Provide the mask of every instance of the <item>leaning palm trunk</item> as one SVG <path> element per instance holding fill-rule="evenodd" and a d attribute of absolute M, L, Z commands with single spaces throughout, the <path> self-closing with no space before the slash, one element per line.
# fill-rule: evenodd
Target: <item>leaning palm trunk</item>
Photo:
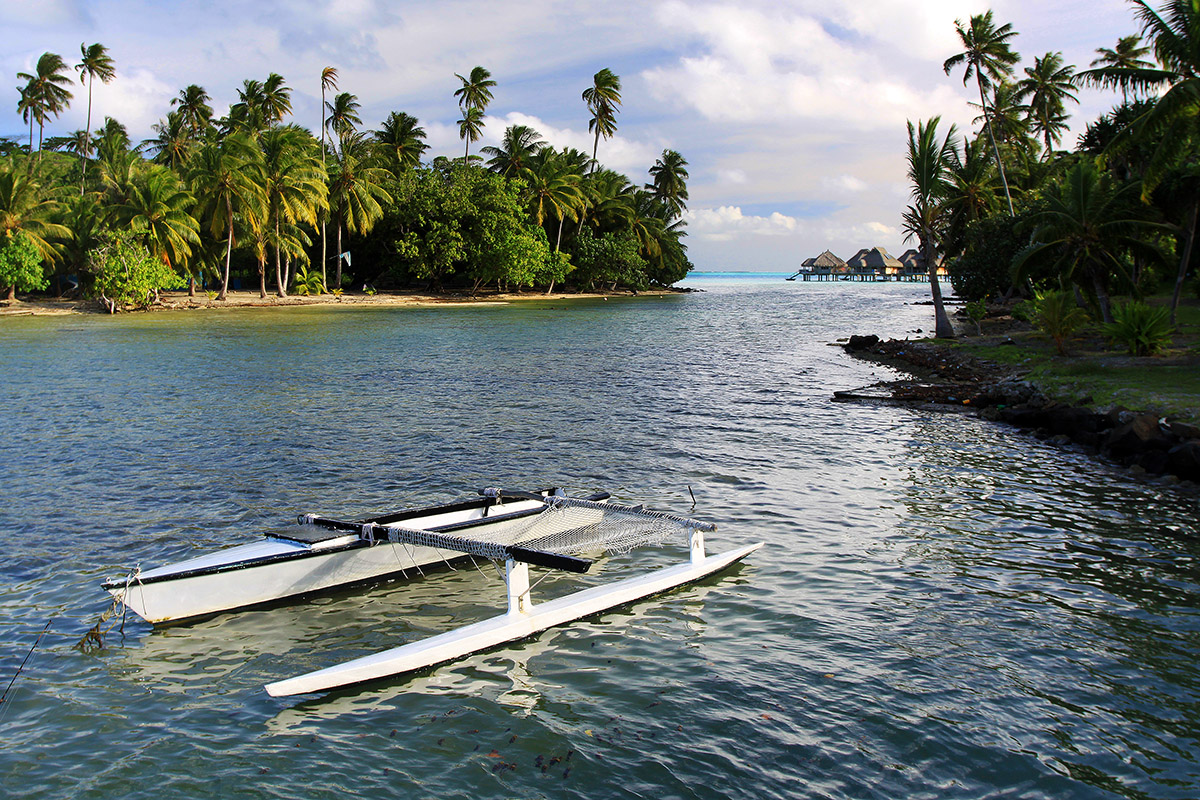
<path fill-rule="evenodd" d="M 981 103 L 984 115 L 984 120 L 992 147 L 1004 190 L 1010 215 L 1010 217 L 1015 217 L 1015 213 L 1003 163 L 1000 155 L 988 112 L 982 82 L 977 71 L 977 83 L 979 88 Z"/>
<path fill-rule="evenodd" d="M 337 223 L 337 250 L 335 256 L 336 261 L 335 276 L 335 282 L 334 289 L 340 289 L 342 284 L 342 221 L 339 219 Z"/>
<path fill-rule="evenodd" d="M 266 288 L 266 254 L 265 251 L 259 260 L 258 270 L 260 279 L 260 298 L 265 299 L 267 295 Z"/>
<path fill-rule="evenodd" d="M 935 337 L 952 339 L 956 337 L 955 331 L 946 311 L 937 273 L 937 266 L 934 256 L 933 248 L 929 245 L 931 236 L 926 232 L 920 237 L 922 254 L 927 267 L 935 313 Z"/>
<path fill-rule="evenodd" d="M 1195 236 L 1198 213 L 1200 209 L 1200 201 L 1193 200 L 1188 217 L 1185 242 L 1173 291 L 1170 309 L 1170 321 L 1172 325 L 1176 325 L 1177 311 L 1183 286 L 1191 259 Z"/>

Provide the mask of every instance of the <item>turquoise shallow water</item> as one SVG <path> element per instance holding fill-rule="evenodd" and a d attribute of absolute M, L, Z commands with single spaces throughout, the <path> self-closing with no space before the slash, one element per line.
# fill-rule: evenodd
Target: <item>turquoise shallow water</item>
<path fill-rule="evenodd" d="M 831 392 L 887 376 L 826 344 L 851 332 L 903 336 L 930 326 L 924 285 L 787 284 L 777 277 L 694 275 L 695 295 L 451 309 L 306 309 L 6 320 L 0 328 L 5 377 L 0 402 L 0 676 L 6 684 L 48 618 L 53 626 L 0 709 L 0 776 L 6 797 L 228 797 L 931 798 L 1191 798 L 1200 794 L 1200 618 L 1197 589 L 1197 498 L 971 417 L 830 403 Z M 304 701 L 268 698 L 262 684 L 479 619 L 501 609 L 504 587 L 493 572 L 466 570 L 161 630 L 133 621 L 97 655 L 70 648 L 106 606 L 99 579 L 242 541 L 303 511 L 356 515 L 461 496 L 479 485 L 609 489 L 619 499 L 717 521 L 712 550 L 759 539 L 768 546 L 722 577 L 414 677 Z M 607 560 L 591 584 L 671 562 L 676 553 L 654 550 Z M 580 579 L 552 576 L 538 591 L 567 592 Z"/>

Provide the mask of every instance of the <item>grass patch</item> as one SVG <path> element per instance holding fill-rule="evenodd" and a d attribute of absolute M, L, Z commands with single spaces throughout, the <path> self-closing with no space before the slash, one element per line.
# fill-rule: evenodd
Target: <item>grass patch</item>
<path fill-rule="evenodd" d="M 1022 325 L 988 333 L 986 324 L 984 337 L 963 337 L 951 342 L 938 342 L 951 350 L 1018 370 L 1050 397 L 1066 403 L 1079 404 L 1090 398 L 1093 406 L 1103 407 L 1116 405 L 1200 424 L 1200 302 L 1186 298 L 1178 310 L 1177 326 L 1169 346 L 1160 356 L 1134 358 L 1106 341 L 1094 324 L 1066 341 L 1068 356 L 1058 356 L 1052 340 Z M 1170 298 L 1156 297 L 1149 301 L 1156 305 L 1166 305 Z"/>

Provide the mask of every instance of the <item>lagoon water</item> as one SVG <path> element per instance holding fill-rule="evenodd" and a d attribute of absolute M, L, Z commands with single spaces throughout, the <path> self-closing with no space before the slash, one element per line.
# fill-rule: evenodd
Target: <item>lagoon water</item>
<path fill-rule="evenodd" d="M 1200 517 L 1196 496 L 966 415 L 830 403 L 831 393 L 890 376 L 827 344 L 852 332 L 911 337 L 932 322 L 924 285 L 785 284 L 781 276 L 694 275 L 694 295 L 429 309 L 294 309 L 4 320 L 0 325 L 0 690 L 7 686 L 47 620 L 52 625 L 0 706 L 0 784 L 9 798 L 340 798 L 350 796 L 465 798 L 1193 798 L 1200 795 Z M 107 606 L 100 579 L 240 542 L 306 511 L 355 516 L 462 496 L 483 485 L 612 491 L 617 499 L 718 522 L 710 550 L 761 539 L 767 546 L 724 576 L 422 674 L 307 700 L 267 697 L 262 684 L 449 629 L 500 611 L 504 586 L 489 566 L 157 630 L 131 619 L 92 655 L 71 648 Z M 683 550 L 656 549 L 610 559 L 582 583 L 602 582 L 668 563 Z M 551 596 L 579 585 L 580 578 L 552 575 L 537 590 Z"/>

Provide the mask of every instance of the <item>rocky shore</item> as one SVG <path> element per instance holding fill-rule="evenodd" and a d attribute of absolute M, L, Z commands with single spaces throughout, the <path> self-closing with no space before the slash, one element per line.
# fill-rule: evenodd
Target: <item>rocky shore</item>
<path fill-rule="evenodd" d="M 1095 455 L 1143 473 L 1174 476 L 1180 480 L 1200 483 L 1200 427 L 1120 407 L 1103 409 L 1057 402 L 1043 393 L 1014 368 L 965 355 L 927 342 L 883 340 L 873 336 L 852 336 L 844 345 L 847 352 L 856 357 L 887 365 L 912 375 L 914 379 L 883 382 L 856 390 L 835 392 L 834 400 L 901 403 L 946 410 L 969 410 L 986 419 L 1006 423 L 1061 444 L 1076 443 Z"/>

